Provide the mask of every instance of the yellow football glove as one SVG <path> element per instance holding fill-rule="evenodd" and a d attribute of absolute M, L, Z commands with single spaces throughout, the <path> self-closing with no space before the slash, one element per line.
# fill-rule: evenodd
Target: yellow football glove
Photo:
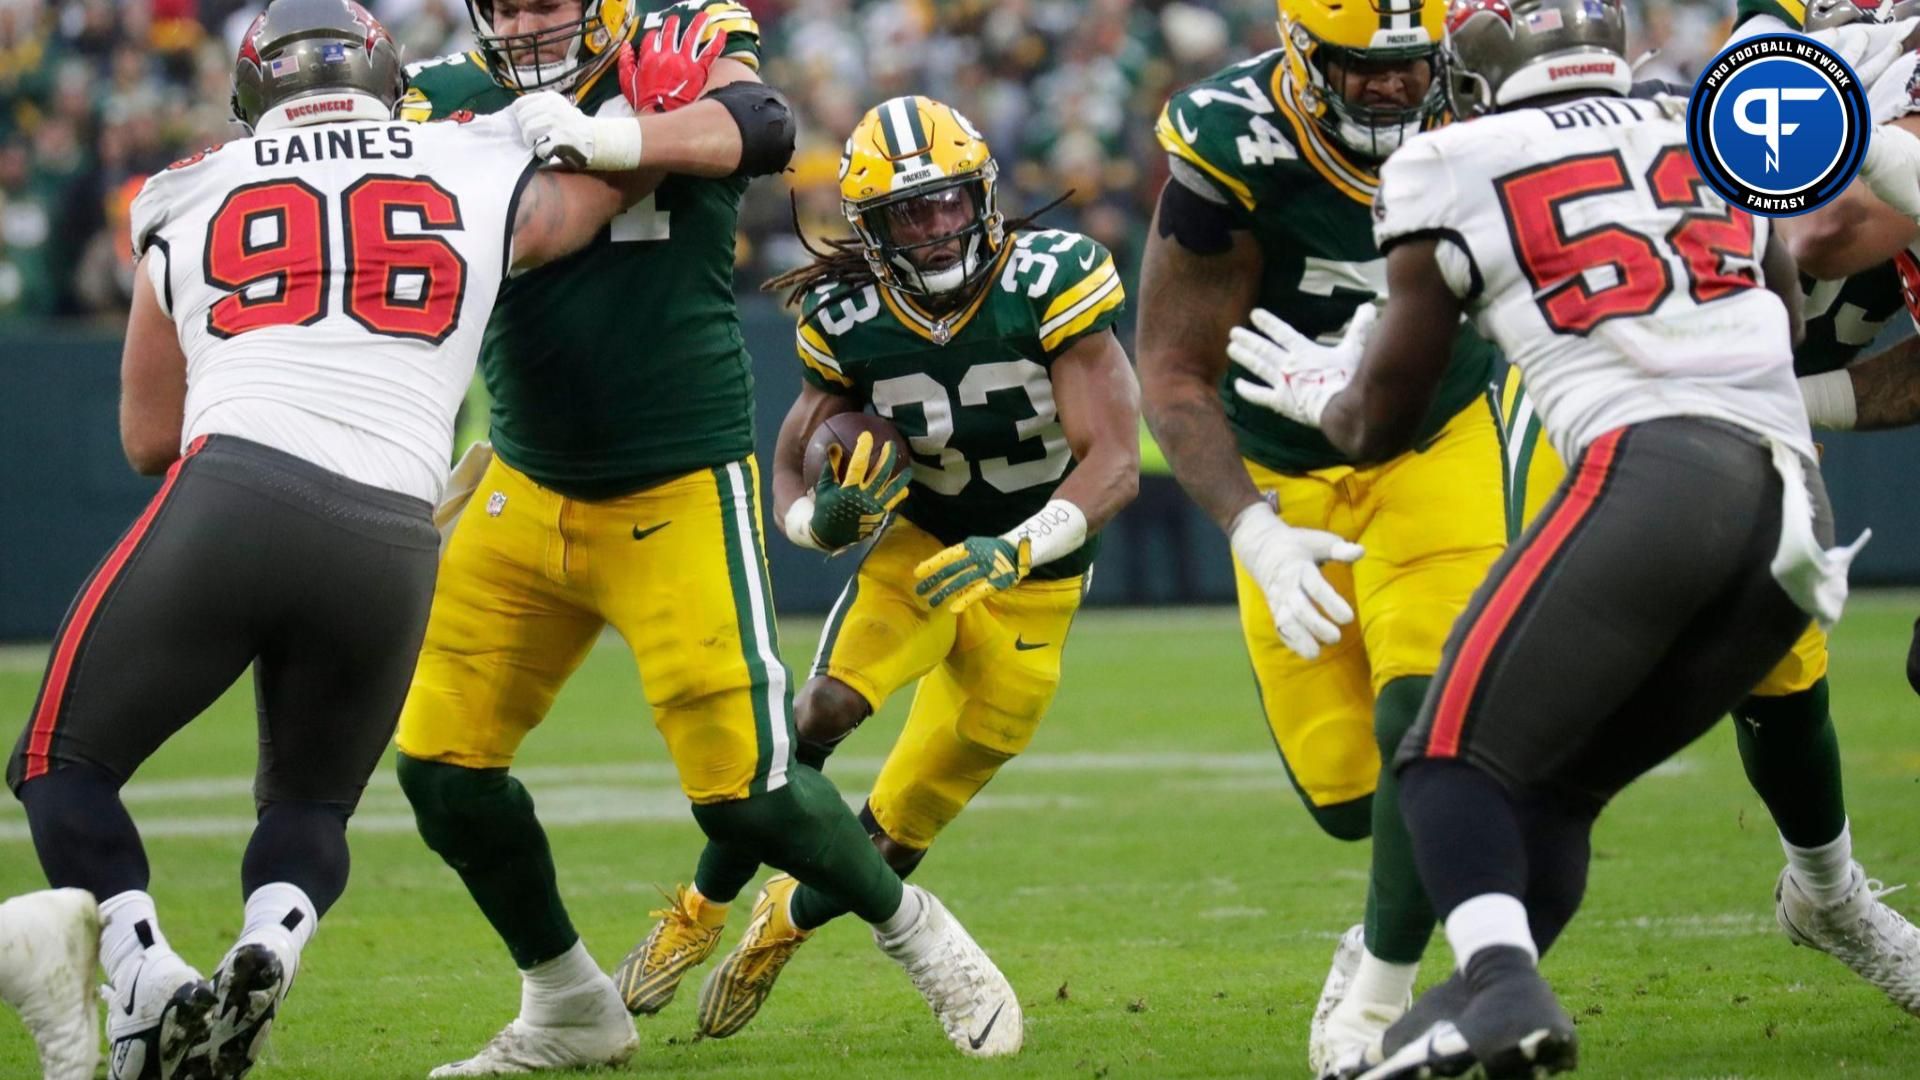
<path fill-rule="evenodd" d="M 815 487 L 813 512 L 808 526 L 817 545 L 833 552 L 863 541 L 879 528 L 888 514 L 907 497 L 911 478 L 911 465 L 905 464 L 893 475 L 896 447 L 891 441 L 881 447 L 877 456 L 873 452 L 874 439 L 870 432 L 860 433 L 843 472 L 840 467 L 844 449 L 836 444 L 827 449 L 828 462 Z"/>
<path fill-rule="evenodd" d="M 956 615 L 987 595 L 1012 588 L 1027 576 L 1031 569 L 1031 541 L 1024 538 L 1016 545 L 1000 537 L 977 536 L 949 547 L 920 563 L 914 571 L 917 578 L 916 593 L 932 608 L 939 608 L 944 602 Z"/>

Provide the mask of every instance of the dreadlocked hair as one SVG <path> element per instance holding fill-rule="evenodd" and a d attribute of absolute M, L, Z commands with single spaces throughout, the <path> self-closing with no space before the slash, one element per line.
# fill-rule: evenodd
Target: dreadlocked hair
<path fill-rule="evenodd" d="M 865 249 L 857 236 L 828 237 L 818 246 L 808 238 L 800 223 L 796 196 L 790 194 L 793 229 L 802 246 L 812 258 L 811 262 L 773 277 L 763 284 L 762 290 L 779 293 L 784 290 L 783 305 L 796 306 L 805 294 L 830 282 L 841 287 L 821 304 L 823 308 L 878 283 L 866 257 Z M 1070 189 L 1030 214 L 1005 221 L 1002 227 L 1004 235 L 1011 237 L 1019 230 L 1032 228 L 1040 218 L 1072 197 L 1074 190 Z"/>

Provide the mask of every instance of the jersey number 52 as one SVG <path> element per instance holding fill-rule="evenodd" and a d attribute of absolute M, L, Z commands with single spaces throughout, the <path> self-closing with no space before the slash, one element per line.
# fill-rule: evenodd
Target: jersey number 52
<path fill-rule="evenodd" d="M 1556 332 L 1583 336 L 1608 319 L 1644 315 L 1658 307 L 1674 289 L 1672 270 L 1654 238 L 1613 223 L 1567 234 L 1560 219 L 1560 207 L 1573 200 L 1635 190 L 1622 156 L 1616 151 L 1570 157 L 1496 179 L 1518 261 L 1535 290 L 1537 304 L 1550 327 Z M 1685 211 L 1662 239 L 1682 259 L 1691 296 L 1696 303 L 1708 302 L 1760 284 L 1755 263 L 1755 228 L 1750 214 L 1722 203 L 1714 210 L 1702 203 L 1704 185 L 1685 146 L 1664 147 L 1644 177 L 1656 207 Z M 1611 267 L 1613 282 L 1598 287 L 1589 270 Z"/>
<path fill-rule="evenodd" d="M 464 229 L 456 197 L 428 178 L 375 175 L 361 179 L 338 196 L 345 250 L 339 253 L 345 286 L 342 307 L 346 314 L 374 334 L 441 343 L 456 329 L 467 279 L 467 262 L 440 232 Z M 294 178 L 245 185 L 231 192 L 211 218 L 203 261 L 208 286 L 228 293 L 208 310 L 208 329 L 215 337 L 228 338 L 270 326 L 314 324 L 328 314 L 333 276 L 327 201 L 317 190 Z M 397 219 L 414 217 L 420 231 L 396 234 Z"/>

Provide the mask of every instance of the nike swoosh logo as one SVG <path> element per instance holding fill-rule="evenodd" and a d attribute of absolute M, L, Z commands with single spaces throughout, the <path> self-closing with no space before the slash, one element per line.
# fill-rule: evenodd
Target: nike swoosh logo
<path fill-rule="evenodd" d="M 644 529 L 637 525 L 633 526 L 632 531 L 632 538 L 637 541 L 647 537 L 671 524 L 670 520 L 648 528 Z"/>
<path fill-rule="evenodd" d="M 143 966 L 141 971 L 137 971 L 132 982 L 129 987 L 125 1014 L 131 1016 L 134 1012 L 137 999 L 137 987 L 139 979 L 144 971 Z"/>
<path fill-rule="evenodd" d="M 1182 113 L 1177 110 L 1173 114 L 1176 122 L 1176 126 L 1185 141 L 1191 145 L 1198 137 L 1199 133 L 1197 129 L 1189 126 Z"/>
<path fill-rule="evenodd" d="M 997 1022 L 999 1016 L 1004 1008 L 1004 1001 L 996 1009 L 985 1025 L 977 1035 L 970 1036 L 970 1044 L 972 1049 L 977 1050 L 981 1048 Z"/>
<path fill-rule="evenodd" d="M 1089 249 L 1084 258 L 1079 261 L 1080 266 L 1084 270 L 1090 269 L 1098 252 Z"/>
<path fill-rule="evenodd" d="M 1051 643 L 1046 642 L 1032 643 L 1025 642 L 1018 634 L 1014 646 L 1017 651 L 1028 651 L 1045 647 Z"/>

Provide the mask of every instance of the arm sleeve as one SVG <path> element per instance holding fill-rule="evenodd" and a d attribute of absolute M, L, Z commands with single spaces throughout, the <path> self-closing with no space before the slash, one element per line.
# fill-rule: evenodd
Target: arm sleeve
<path fill-rule="evenodd" d="M 1207 199 L 1230 207 L 1238 214 L 1250 214 L 1255 206 L 1255 197 L 1250 186 L 1230 164 L 1216 160 L 1197 118 L 1201 113 L 1184 94 L 1176 94 L 1163 109 L 1155 125 L 1155 137 L 1169 156 L 1172 178 Z"/>
<path fill-rule="evenodd" d="M 1802 0 L 1737 0 L 1733 23 L 1735 28 L 1726 45 L 1755 35 L 1766 33 L 1799 32 L 1805 23 L 1806 3 Z"/>
<path fill-rule="evenodd" d="M 164 171 L 148 178 L 131 204 L 129 218 L 132 253 L 136 263 L 151 250 L 154 257 L 148 261 L 146 269 L 163 312 L 171 318 L 173 305 L 171 282 L 171 247 L 161 234 L 167 221 L 169 173 Z"/>
<path fill-rule="evenodd" d="M 668 15 L 678 16 L 683 24 L 704 12 L 709 18 L 702 36 L 703 43 L 720 31 L 727 33 L 727 42 L 721 54 L 723 58 L 737 60 L 757 72 L 761 65 L 761 33 L 758 23 L 747 6 L 735 0 L 683 0 L 646 17 L 641 33 L 661 27 Z"/>
<path fill-rule="evenodd" d="M 840 395 L 852 395 L 855 389 L 854 380 L 844 372 L 828 337 L 820 328 L 816 315 L 817 307 L 814 296 L 810 295 L 803 300 L 801 317 L 796 327 L 795 343 L 803 380 L 818 389 Z"/>
<path fill-rule="evenodd" d="M 1045 249 L 1046 256 L 1057 260 L 1058 268 L 1048 290 L 1033 300 L 1042 350 L 1049 361 L 1061 355 L 1082 338 L 1110 329 L 1124 309 L 1126 295 L 1111 253 L 1095 240 L 1076 234 L 1047 232 L 1035 235 L 1035 246 Z"/>
<path fill-rule="evenodd" d="M 1481 275 L 1470 248 L 1455 216 L 1458 198 L 1451 170 L 1435 139 L 1417 137 L 1392 155 L 1383 166 L 1373 206 L 1375 243 L 1383 256 L 1396 244 L 1418 239 L 1444 240 L 1436 249 L 1440 269 L 1456 296 L 1470 300 L 1482 290 Z"/>

